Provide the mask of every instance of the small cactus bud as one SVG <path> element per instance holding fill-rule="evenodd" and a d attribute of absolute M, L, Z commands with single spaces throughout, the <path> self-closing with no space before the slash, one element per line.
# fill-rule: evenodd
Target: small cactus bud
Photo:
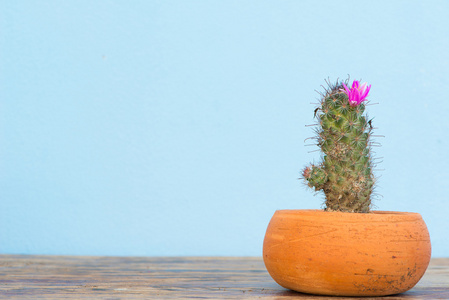
<path fill-rule="evenodd" d="M 322 189 L 324 185 L 327 181 L 328 180 L 326 172 L 320 167 L 318 166 L 312 165 L 308 167 L 306 167 L 303 171 L 303 178 L 306 180 L 309 187 L 313 188 L 318 191 Z"/>

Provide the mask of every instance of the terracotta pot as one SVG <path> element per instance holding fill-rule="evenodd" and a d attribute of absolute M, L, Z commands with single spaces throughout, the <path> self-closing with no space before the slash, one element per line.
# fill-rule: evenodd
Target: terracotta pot
<path fill-rule="evenodd" d="M 273 279 L 283 287 L 300 292 L 325 295 L 346 296 L 381 296 L 402 293 L 412 288 L 422 277 L 430 261 L 431 251 L 430 237 L 426 225 L 419 213 L 377 211 L 365 214 L 359 213 L 327 212 L 320 210 L 280 210 L 275 212 L 268 226 L 263 245 L 263 256 L 266 268 Z"/>

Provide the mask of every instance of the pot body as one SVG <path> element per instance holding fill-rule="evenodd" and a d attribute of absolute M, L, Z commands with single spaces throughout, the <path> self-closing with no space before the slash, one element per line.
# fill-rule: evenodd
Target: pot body
<path fill-rule="evenodd" d="M 375 211 L 371 213 L 357 213 L 327 212 L 320 210 L 277 210 L 271 220 L 264 239 L 263 252 L 264 263 L 270 275 L 279 285 L 292 290 L 305 293 L 341 296 L 381 296 L 402 293 L 412 288 L 422 277 L 430 261 L 431 251 L 430 237 L 425 223 L 419 213 Z"/>

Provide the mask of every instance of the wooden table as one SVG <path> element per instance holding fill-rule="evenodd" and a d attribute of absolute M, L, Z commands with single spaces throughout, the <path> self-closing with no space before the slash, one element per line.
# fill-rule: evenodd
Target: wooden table
<path fill-rule="evenodd" d="M 96 257 L 0 255 L 0 299 L 59 299 L 63 298 L 82 299 L 189 299 L 193 298 L 212 299 L 244 299 L 248 298 L 281 299 L 348 299 L 341 297 L 324 297 L 302 294 L 287 290 L 277 285 L 268 274 L 261 258 L 244 257 L 240 258 L 228 257 L 163 257 L 159 258 L 149 257 Z M 449 259 L 433 259 L 425 275 L 414 289 L 399 295 L 380 298 L 385 299 L 449 299 Z M 376 298 L 362 298 L 367 300 Z"/>

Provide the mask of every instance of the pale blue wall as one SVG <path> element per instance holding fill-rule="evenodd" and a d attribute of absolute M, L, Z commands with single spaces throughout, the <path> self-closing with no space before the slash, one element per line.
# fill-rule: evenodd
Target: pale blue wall
<path fill-rule="evenodd" d="M 313 147 L 305 147 L 304 139 L 312 135 L 312 130 L 304 125 L 313 123 L 313 111 L 320 87 L 325 78 L 360 78 L 372 84 L 371 101 L 380 104 L 368 107 L 378 133 L 385 136 L 377 154 L 384 157 L 378 191 L 384 197 L 376 203 L 378 209 L 421 212 L 428 225 L 432 239 L 434 256 L 449 256 L 449 242 L 447 236 L 449 204 L 449 120 L 449 1 L 91 1 L 0 1 L 0 253 L 120 255 L 260 255 L 264 232 L 274 210 L 285 208 L 321 208 L 321 200 L 297 181 L 300 170 L 310 161 L 319 159 L 319 153 L 308 153 Z"/>

